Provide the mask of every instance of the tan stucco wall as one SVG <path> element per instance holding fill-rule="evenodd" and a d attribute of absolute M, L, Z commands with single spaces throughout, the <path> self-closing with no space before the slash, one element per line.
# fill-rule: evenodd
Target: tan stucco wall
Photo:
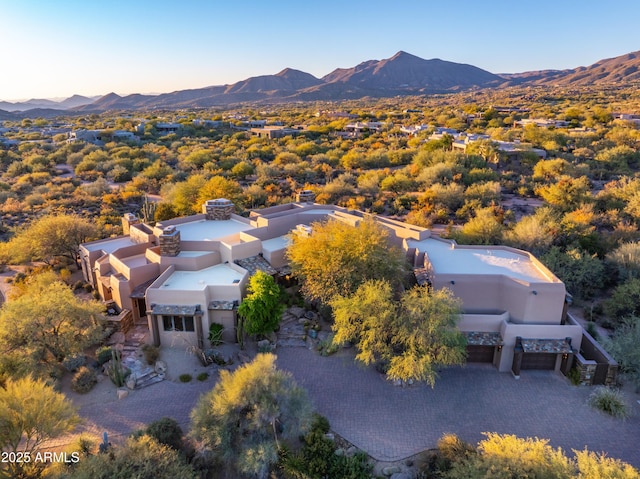
<path fill-rule="evenodd" d="M 498 310 L 509 311 L 512 323 L 535 323 L 560 324 L 566 295 L 566 291 L 563 283 L 528 283 L 500 275 L 484 275 L 440 274 L 433 277 L 433 286 L 438 289 L 446 287 L 463 301 L 463 308 L 467 310 Z"/>

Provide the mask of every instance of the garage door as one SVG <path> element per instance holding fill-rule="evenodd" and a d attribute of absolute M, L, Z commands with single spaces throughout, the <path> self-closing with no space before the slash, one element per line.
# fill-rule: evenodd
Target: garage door
<path fill-rule="evenodd" d="M 484 363 L 492 363 L 494 356 L 495 346 L 471 345 L 467 345 L 467 362 Z"/>
<path fill-rule="evenodd" d="M 556 365 L 557 353 L 525 353 L 522 360 L 521 369 L 554 370 Z"/>

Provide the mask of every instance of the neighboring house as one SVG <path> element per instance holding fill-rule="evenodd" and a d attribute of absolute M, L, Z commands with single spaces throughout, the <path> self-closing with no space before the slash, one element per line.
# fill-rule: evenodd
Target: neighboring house
<path fill-rule="evenodd" d="M 155 129 L 158 134 L 165 135 L 172 134 L 176 133 L 182 129 L 182 125 L 179 123 L 158 123 L 155 125 Z"/>
<path fill-rule="evenodd" d="M 289 271 L 285 255 L 289 234 L 295 230 L 313 234 L 310 225 L 318 221 L 333 219 L 355 225 L 369 214 L 336 206 L 315 204 L 313 192 L 306 190 L 298 193 L 298 202 L 252 211 L 247 219 L 234 214 L 234 205 L 226 199 L 209 200 L 203 206 L 202 214 L 164 221 L 152 227 L 141 223 L 135 215 L 127 214 L 123 219 L 124 236 L 86 243 L 80 247 L 81 261 L 85 279 L 95 286 L 103 300 L 115 302 L 121 309 L 131 310 L 135 319 L 147 322 L 154 345 L 185 347 L 189 345 L 208 347 L 208 329 L 213 322 L 223 324 L 225 341 L 236 342 L 236 313 L 250 275 L 259 268 L 273 275 L 286 275 Z M 463 246 L 431 235 L 430 230 L 374 215 L 379 224 L 389 230 L 391 243 L 404 248 L 419 283 L 438 288 L 450 288 L 462 301 L 463 313 L 458 327 L 468 336 L 469 361 L 491 363 L 501 371 L 512 370 L 515 375 L 528 368 L 559 369 L 566 373 L 573 362 L 573 355 L 579 355 L 583 341 L 583 329 L 567 313 L 567 297 L 564 284 L 530 253 L 503 246 Z"/>
<path fill-rule="evenodd" d="M 514 122 L 514 126 L 520 126 L 524 127 L 528 125 L 534 125 L 538 127 L 544 128 L 548 128 L 552 127 L 557 128 L 565 128 L 569 126 L 569 122 L 564 120 L 544 119 L 537 118 L 535 119 L 526 119 L 518 120 Z"/>
<path fill-rule="evenodd" d="M 252 128 L 250 129 L 251 135 L 261 138 L 267 138 L 271 139 L 282 138 L 286 136 L 294 136 L 303 133 L 301 129 L 290 128 L 281 126 L 264 126 L 266 127 Z"/>

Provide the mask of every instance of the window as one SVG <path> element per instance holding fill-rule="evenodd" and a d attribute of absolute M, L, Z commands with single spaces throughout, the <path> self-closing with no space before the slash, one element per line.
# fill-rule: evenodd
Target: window
<path fill-rule="evenodd" d="M 195 328 L 194 317 L 192 316 L 182 316 L 162 315 L 163 327 L 164 331 L 179 331 L 194 332 Z"/>

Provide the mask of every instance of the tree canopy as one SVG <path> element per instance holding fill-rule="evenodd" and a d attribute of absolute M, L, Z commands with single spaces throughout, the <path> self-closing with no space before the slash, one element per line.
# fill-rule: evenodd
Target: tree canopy
<path fill-rule="evenodd" d="M 0 252 L 4 262 L 15 264 L 37 261 L 42 261 L 50 265 L 55 259 L 64 258 L 71 260 L 78 266 L 78 253 L 80 244 L 97 238 L 99 234 L 99 229 L 96 224 L 76 215 L 61 214 L 44 216 L 18 232 L 8 243 L 3 243 Z"/>
<path fill-rule="evenodd" d="M 415 287 L 403 293 L 399 302 L 394 300 L 392 287 L 385 281 L 374 280 L 363 283 L 352 296 L 336 296 L 331 302 L 335 317 L 333 341 L 338 344 L 352 340 L 358 350 L 356 359 L 366 364 L 381 361 L 388 363 L 387 376 L 391 379 L 425 381 L 434 386 L 438 367 L 464 363 L 466 358 L 466 342 L 463 335 L 455 328 L 461 309 L 460 301 L 454 297 L 450 290 L 444 289 L 432 291 L 425 287 Z"/>
<path fill-rule="evenodd" d="M 140 437 L 132 437 L 127 439 L 126 443 L 120 446 L 113 446 L 109 452 L 84 457 L 72 468 L 64 473 L 63 477 L 70 479 L 129 479 L 133 478 L 146 479 L 193 479 L 200 477 L 185 461 L 179 452 L 166 445 L 161 444 L 147 434 Z"/>
<path fill-rule="evenodd" d="M 219 380 L 213 390 L 201 397 L 191 414 L 193 435 L 223 459 L 225 463 L 234 464 L 239 472 L 260 478 L 266 478 L 271 466 L 277 463 L 281 440 L 292 440 L 307 432 L 311 422 L 311 407 L 305 390 L 298 386 L 290 374 L 276 369 L 274 354 L 260 354 L 250 363 L 242 366 L 233 372 L 221 371 Z"/>
<path fill-rule="evenodd" d="M 46 272 L 28 278 L 24 287 L 19 290 L 20 296 L 5 303 L 0 310 L 0 350 L 4 364 L 2 369 L 7 369 L 7 361 L 13 361 L 10 373 L 16 375 L 15 365 L 21 365 L 31 371 L 37 371 L 48 364 L 61 362 L 69 355 L 82 352 L 85 348 L 95 343 L 101 332 L 99 320 L 102 316 L 103 306 L 95 301 L 85 301 L 75 296 L 69 287 L 52 272 Z"/>
<path fill-rule="evenodd" d="M 327 302 L 336 295 L 348 295 L 354 293 L 361 284 L 369 279 L 385 279 L 395 286 L 403 280 L 406 264 L 402 252 L 397 248 L 391 246 L 388 241 L 388 232 L 372 218 L 365 218 L 356 226 L 335 220 L 312 224 L 312 233 L 308 235 L 293 233 L 291 237 L 291 244 L 287 250 L 287 255 L 290 261 L 293 274 L 301 280 L 303 293 L 310 299 Z"/>
<path fill-rule="evenodd" d="M 258 271 L 250 278 L 247 290 L 249 292 L 238 308 L 238 314 L 242 319 L 242 329 L 249 334 L 265 334 L 274 331 L 280 321 L 284 306 L 280 301 L 280 288 L 275 282 L 272 276 L 263 271 Z"/>
<path fill-rule="evenodd" d="M 68 432 L 80 421 L 73 404 L 63 394 L 55 391 L 52 387 L 41 381 L 37 381 L 30 377 L 15 380 L 9 379 L 0 390 L 0 450 L 5 451 L 28 453 L 34 459 L 35 453 L 44 442 Z M 2 461 L 0 471 L 8 472 L 8 477 L 36 477 L 24 475 L 26 469 L 38 468 L 40 465 L 34 462 L 24 463 L 13 461 L 6 462 Z"/>

